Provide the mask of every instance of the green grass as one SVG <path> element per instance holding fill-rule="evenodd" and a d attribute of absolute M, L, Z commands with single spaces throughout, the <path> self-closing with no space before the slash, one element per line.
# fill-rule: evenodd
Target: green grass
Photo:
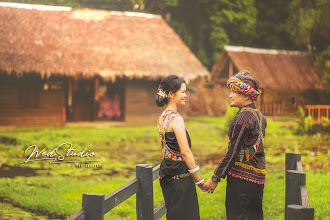
<path fill-rule="evenodd" d="M 59 177 L 43 177 L 37 176 L 28 178 L 18 177 L 14 179 L 4 178 L 0 178 L 1 192 L 1 197 L 8 197 L 22 206 L 36 211 L 40 214 L 47 214 L 54 218 L 62 218 L 71 214 L 81 209 L 81 204 L 82 194 L 88 192 L 107 194 L 118 188 L 134 178 L 107 178 L 96 180 L 83 180 L 67 177 L 57 178 Z M 267 174 L 267 181 L 264 192 L 264 215 L 265 219 L 284 219 L 285 185 L 285 177 L 284 172 L 275 171 Z M 329 188 L 327 184 L 330 177 L 329 171 L 325 173 L 317 172 L 309 172 L 307 175 L 307 186 L 310 202 L 310 206 L 315 208 L 315 219 L 326 219 L 326 216 L 329 212 L 329 197 L 325 196 L 330 194 Z M 213 194 L 204 193 L 197 189 L 200 207 L 201 219 L 225 219 L 225 193 L 226 181 L 222 181 Z M 135 208 L 135 195 L 111 211 L 106 215 L 105 219 L 136 219 Z M 159 204 L 163 201 L 162 195 L 158 179 L 154 183 L 154 202 L 155 206 Z M 207 178 L 211 176 L 214 167 L 207 166 L 202 168 L 202 175 Z"/>
<path fill-rule="evenodd" d="M 18 166 L 36 168 L 36 176 L 27 177 L 19 176 L 15 178 L 0 178 L 0 196 L 12 203 L 25 209 L 55 218 L 66 217 L 81 209 L 82 194 L 88 192 L 108 194 L 134 178 L 136 164 L 145 163 L 155 166 L 161 161 L 160 142 L 155 126 L 129 127 L 95 127 L 63 126 L 65 127 L 0 128 L 0 163 L 18 167 L 17 163 L 26 160 L 28 154 L 23 152 L 27 147 L 36 144 L 40 150 L 45 147 L 48 151 L 65 142 L 73 143 L 77 151 L 87 148 L 98 154 L 91 159 L 97 159 L 103 167 L 99 169 L 85 168 L 75 168 L 74 164 L 50 164 L 46 161 L 32 162 Z M 291 118 L 279 118 L 275 120 L 268 118 L 265 143 L 267 178 L 264 195 L 264 211 L 265 219 L 284 219 L 284 201 L 285 181 L 284 176 L 285 152 L 301 152 L 304 171 L 307 173 L 307 188 L 311 207 L 315 208 L 315 219 L 326 219 L 329 214 L 329 189 L 326 185 L 329 181 L 329 154 L 330 134 L 321 134 L 297 136 L 295 132 L 296 122 Z M 186 121 L 192 140 L 192 150 L 196 159 L 197 163 L 201 165 L 204 178 L 209 178 L 227 150 L 227 130 L 225 117 L 195 117 Z M 222 181 L 213 195 L 198 191 L 201 215 L 202 219 L 225 219 L 225 181 Z M 136 219 L 135 208 L 135 195 L 105 215 L 105 219 Z M 163 200 L 159 182 L 154 181 L 154 194 L 155 205 L 160 204 Z M 313 151 L 316 156 L 310 156 Z"/>

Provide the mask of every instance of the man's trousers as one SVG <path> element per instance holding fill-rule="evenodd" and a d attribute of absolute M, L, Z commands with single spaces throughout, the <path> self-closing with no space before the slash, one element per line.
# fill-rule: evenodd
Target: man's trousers
<path fill-rule="evenodd" d="M 227 220 L 262 220 L 263 218 L 262 202 L 263 196 L 263 192 L 264 184 L 258 184 L 232 177 L 232 176 L 228 175 L 227 178 L 226 201 L 226 208 Z"/>

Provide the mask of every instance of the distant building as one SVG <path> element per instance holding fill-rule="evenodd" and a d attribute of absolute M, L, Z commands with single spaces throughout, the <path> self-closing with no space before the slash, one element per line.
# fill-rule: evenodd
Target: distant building
<path fill-rule="evenodd" d="M 255 78 L 259 81 L 262 91 L 261 99 L 257 103 L 263 111 L 270 114 L 274 114 L 291 110 L 289 108 L 296 104 L 305 105 L 326 104 L 330 104 L 329 99 L 329 94 L 324 88 L 322 81 L 325 73 L 324 69 L 315 66 L 315 58 L 312 54 L 296 51 L 277 50 L 230 46 L 225 46 L 217 61 L 213 67 L 211 73 L 212 84 L 225 86 L 227 79 L 241 70 L 250 70 L 251 76 Z"/>
<path fill-rule="evenodd" d="M 137 122 L 155 120 L 161 109 L 156 106 L 154 98 L 161 78 L 171 74 L 177 75 L 188 81 L 209 76 L 209 72 L 189 49 L 175 32 L 160 16 L 152 14 L 85 9 L 73 9 L 66 7 L 61 7 L 8 3 L 0 3 L 0 125 L 13 125 L 17 126 L 26 125 L 61 125 L 67 121 L 81 121 L 114 120 Z"/>

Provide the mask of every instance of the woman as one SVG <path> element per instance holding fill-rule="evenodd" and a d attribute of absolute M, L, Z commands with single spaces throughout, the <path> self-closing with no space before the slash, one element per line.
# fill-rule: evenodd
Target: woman
<path fill-rule="evenodd" d="M 170 220 L 179 219 L 177 220 L 187 219 L 191 220 L 200 219 L 199 212 L 199 208 L 195 184 L 202 187 L 204 180 L 200 175 L 199 168 L 196 164 L 191 149 L 191 143 L 190 136 L 183 119 L 177 111 L 178 106 L 185 106 L 186 100 L 186 86 L 184 81 L 176 76 L 172 75 L 163 79 L 160 83 L 156 97 L 156 102 L 159 107 L 167 106 L 158 119 L 157 126 L 162 145 L 163 159 L 160 166 L 160 183 L 165 201 L 165 205 L 167 209 L 167 219 Z"/>

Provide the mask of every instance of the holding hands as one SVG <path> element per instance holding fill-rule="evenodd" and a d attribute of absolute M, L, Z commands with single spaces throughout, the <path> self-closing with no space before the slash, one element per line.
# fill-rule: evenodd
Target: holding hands
<path fill-rule="evenodd" d="M 218 183 L 222 180 L 219 178 L 215 175 L 214 175 L 205 182 L 202 182 L 204 183 L 198 185 L 202 190 L 204 192 L 213 193 L 216 188 L 218 185 Z"/>
<path fill-rule="evenodd" d="M 194 180 L 196 185 L 204 192 L 213 193 L 218 184 L 221 180 L 220 178 L 215 175 L 214 175 L 205 182 L 201 175 L 199 170 L 199 166 L 196 166 L 194 169 L 188 170 L 189 172 L 192 176 Z"/>
<path fill-rule="evenodd" d="M 212 177 L 210 178 L 205 182 L 201 188 L 203 192 L 213 193 L 218 184 L 218 182 L 214 182 L 212 179 Z"/>

